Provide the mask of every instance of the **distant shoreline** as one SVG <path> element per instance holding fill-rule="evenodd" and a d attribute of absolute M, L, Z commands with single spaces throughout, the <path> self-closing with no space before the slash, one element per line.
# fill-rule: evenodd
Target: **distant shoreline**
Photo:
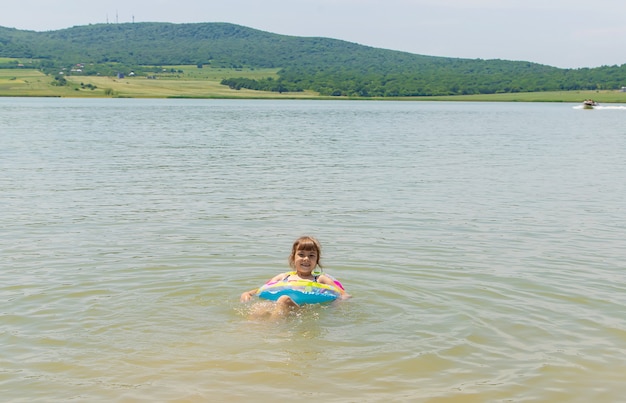
<path fill-rule="evenodd" d="M 626 92 L 615 90 L 569 91 L 465 95 L 400 97 L 371 97 L 321 96 L 311 91 L 281 93 L 249 90 L 245 89 L 235 90 L 223 85 L 216 79 L 194 79 L 165 77 L 151 81 L 143 77 L 120 78 L 95 76 L 66 76 L 67 84 L 63 86 L 53 86 L 53 79 L 37 70 L 27 69 L 0 69 L 0 97 L 95 98 L 144 98 L 165 99 L 169 98 L 186 99 L 262 99 L 285 100 L 372 100 L 395 101 L 456 101 L 479 102 L 548 102 L 579 103 L 586 99 L 592 99 L 600 103 L 626 103 Z"/>
<path fill-rule="evenodd" d="M 585 92 L 579 91 L 573 94 L 533 92 L 533 93 L 451 96 L 391 97 L 338 97 L 310 95 L 306 96 L 290 94 L 275 95 L 266 93 L 228 96 L 224 95 L 188 96 L 183 95 L 171 96 L 135 96 L 128 94 L 121 96 L 110 96 L 100 95 L 89 96 L 66 94 L 23 94 L 4 91 L 0 90 L 0 98 L 25 98 L 90 99 L 179 99 L 200 100 L 204 99 L 259 100 L 308 100 L 345 101 L 379 101 L 430 102 L 502 102 L 513 103 L 517 102 L 548 103 L 581 103 L 585 99 L 592 98 L 600 104 L 611 104 L 626 103 L 626 95 L 617 99 L 608 92 L 599 93 L 594 91 Z"/>

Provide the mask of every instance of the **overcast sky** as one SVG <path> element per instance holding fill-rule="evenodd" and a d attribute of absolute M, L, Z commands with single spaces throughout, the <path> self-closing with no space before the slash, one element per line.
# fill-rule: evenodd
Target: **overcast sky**
<path fill-rule="evenodd" d="M 158 22 L 186 23 L 207 22 L 229 22 L 279 34 L 335 38 L 370 46 L 435 56 L 529 61 L 563 68 L 594 67 L 605 65 L 621 65 L 626 63 L 626 0 L 123 0 L 92 1 L 86 0 L 7 0 L 0 9 L 0 26 L 37 31 L 54 30 L 97 23 Z"/>

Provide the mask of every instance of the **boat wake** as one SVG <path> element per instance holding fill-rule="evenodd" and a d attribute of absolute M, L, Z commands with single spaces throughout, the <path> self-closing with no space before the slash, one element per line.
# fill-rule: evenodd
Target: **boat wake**
<path fill-rule="evenodd" d="M 613 105 L 611 106 L 603 106 L 602 105 L 594 107 L 594 109 L 598 109 L 613 110 L 626 110 L 626 106 L 622 105 L 618 106 Z"/>
<path fill-rule="evenodd" d="M 626 110 L 626 106 L 624 105 L 608 105 L 610 106 L 602 105 L 597 105 L 592 107 L 593 110 Z M 574 109 L 578 109 L 582 110 L 585 109 L 589 109 L 584 107 L 584 105 L 577 105 L 572 108 Z"/>

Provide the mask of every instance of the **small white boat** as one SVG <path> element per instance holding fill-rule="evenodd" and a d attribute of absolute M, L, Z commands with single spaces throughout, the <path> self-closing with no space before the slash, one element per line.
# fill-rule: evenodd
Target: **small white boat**
<path fill-rule="evenodd" d="M 593 109 L 594 107 L 599 105 L 598 103 L 590 99 L 583 101 L 583 109 Z"/>

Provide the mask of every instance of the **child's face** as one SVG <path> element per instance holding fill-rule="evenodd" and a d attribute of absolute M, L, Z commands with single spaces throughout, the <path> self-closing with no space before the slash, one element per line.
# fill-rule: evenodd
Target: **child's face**
<path fill-rule="evenodd" d="M 297 250 L 294 257 L 294 262 L 296 270 L 299 272 L 309 273 L 314 270 L 317 264 L 318 255 L 315 250 L 306 251 L 308 250 Z"/>

